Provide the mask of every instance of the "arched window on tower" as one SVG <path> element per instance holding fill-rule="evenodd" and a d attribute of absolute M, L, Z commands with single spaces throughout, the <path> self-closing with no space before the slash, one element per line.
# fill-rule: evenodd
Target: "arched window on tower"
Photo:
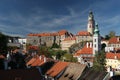
<path fill-rule="evenodd" d="M 91 28 L 91 25 L 88 27 Z"/>

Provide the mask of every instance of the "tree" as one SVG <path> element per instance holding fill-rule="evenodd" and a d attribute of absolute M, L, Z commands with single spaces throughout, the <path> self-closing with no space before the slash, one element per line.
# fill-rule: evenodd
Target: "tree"
<path fill-rule="evenodd" d="M 50 52 L 50 48 L 49 48 L 45 46 L 41 46 L 40 48 L 39 46 L 38 54 L 41 55 L 45 55 L 47 57 L 52 57 L 52 54 Z"/>
<path fill-rule="evenodd" d="M 105 61 L 106 57 L 104 56 L 106 56 L 104 52 L 105 51 L 101 51 L 97 53 L 96 53 L 94 58 L 93 65 L 93 69 L 97 71 L 104 71 L 105 70 L 106 60 Z"/>
<path fill-rule="evenodd" d="M 7 45 L 8 41 L 7 36 L 1 33 L 0 34 L 0 54 L 3 53 L 3 54 L 7 53 Z"/>
<path fill-rule="evenodd" d="M 114 37 L 116 33 L 114 31 L 110 31 L 109 34 L 109 35 L 110 38 Z"/>
<path fill-rule="evenodd" d="M 60 48 L 60 47 L 57 43 L 53 43 L 52 47 L 50 48 Z"/>
<path fill-rule="evenodd" d="M 63 55 L 62 58 L 63 59 L 66 61 L 71 62 L 77 62 L 77 58 L 74 58 L 72 54 L 68 53 L 67 53 Z"/>
<path fill-rule="evenodd" d="M 101 49 L 104 50 L 106 46 L 106 44 L 104 42 L 101 46 Z"/>
<path fill-rule="evenodd" d="M 110 38 L 110 36 L 109 35 L 105 35 L 105 40 L 109 40 Z"/>

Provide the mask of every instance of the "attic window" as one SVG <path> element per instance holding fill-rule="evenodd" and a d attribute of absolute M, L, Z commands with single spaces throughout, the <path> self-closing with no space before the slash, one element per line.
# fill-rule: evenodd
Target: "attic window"
<path fill-rule="evenodd" d="M 66 75 L 63 76 L 66 77 L 68 76 L 68 72 Z"/>

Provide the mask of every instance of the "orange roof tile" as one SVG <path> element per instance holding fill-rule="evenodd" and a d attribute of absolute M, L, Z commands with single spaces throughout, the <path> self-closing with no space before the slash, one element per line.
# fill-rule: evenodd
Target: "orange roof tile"
<path fill-rule="evenodd" d="M 65 35 L 65 33 L 69 32 L 66 30 L 61 30 L 57 32 L 59 33 L 57 34 L 61 35 Z"/>
<path fill-rule="evenodd" d="M 85 31 L 81 31 L 76 34 L 79 36 L 90 36 L 91 35 L 90 32 Z"/>
<path fill-rule="evenodd" d="M 31 33 L 26 36 L 42 36 L 40 37 L 45 36 L 56 36 L 61 35 L 65 35 L 65 33 L 69 32 L 66 30 L 60 30 L 60 31 L 52 33 L 48 32 L 40 33 Z"/>
<path fill-rule="evenodd" d="M 88 48 L 86 44 L 82 49 L 78 50 L 74 55 L 75 56 L 79 56 L 81 54 L 93 54 L 93 48 L 89 46 L 88 45 Z"/>
<path fill-rule="evenodd" d="M 119 37 L 113 37 L 109 40 L 109 44 L 116 44 L 120 43 L 120 41 Z"/>
<path fill-rule="evenodd" d="M 34 66 L 40 66 L 45 63 L 44 60 L 44 58 L 46 58 L 46 62 L 53 60 L 51 58 L 51 60 L 48 58 L 47 58 L 43 55 L 39 56 L 37 56 L 32 58 L 28 63 L 27 61 L 27 65 Z M 40 57 L 41 57 L 41 58 L 40 59 Z"/>
<path fill-rule="evenodd" d="M 74 37 L 67 37 L 69 38 L 65 38 L 64 41 L 76 40 L 76 38 Z"/>
<path fill-rule="evenodd" d="M 115 57 L 118 59 L 120 59 L 120 53 L 114 53 L 108 52 L 110 53 L 106 53 L 106 58 L 109 59 L 115 59 Z"/>
<path fill-rule="evenodd" d="M 40 60 L 39 57 L 34 61 L 35 62 L 30 65 L 33 66 L 37 66 L 42 62 L 44 61 L 42 60 Z"/>
<path fill-rule="evenodd" d="M 55 77 L 56 76 L 67 67 L 69 63 L 67 62 L 58 62 L 54 65 L 53 66 L 50 70 L 48 70 L 46 74 L 52 77 Z"/>
<path fill-rule="evenodd" d="M 36 58 L 34 56 L 32 59 L 28 61 L 26 65 L 30 65 L 36 61 Z"/>

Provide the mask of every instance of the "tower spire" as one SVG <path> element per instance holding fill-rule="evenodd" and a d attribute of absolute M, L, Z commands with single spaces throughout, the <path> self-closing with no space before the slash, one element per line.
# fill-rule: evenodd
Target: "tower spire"
<path fill-rule="evenodd" d="M 88 20 L 94 20 L 94 16 L 92 11 L 89 12 Z"/>
<path fill-rule="evenodd" d="M 95 23 L 94 18 L 93 12 L 91 11 L 89 11 L 88 19 L 88 23 L 87 30 L 89 32 L 93 35 Z"/>

